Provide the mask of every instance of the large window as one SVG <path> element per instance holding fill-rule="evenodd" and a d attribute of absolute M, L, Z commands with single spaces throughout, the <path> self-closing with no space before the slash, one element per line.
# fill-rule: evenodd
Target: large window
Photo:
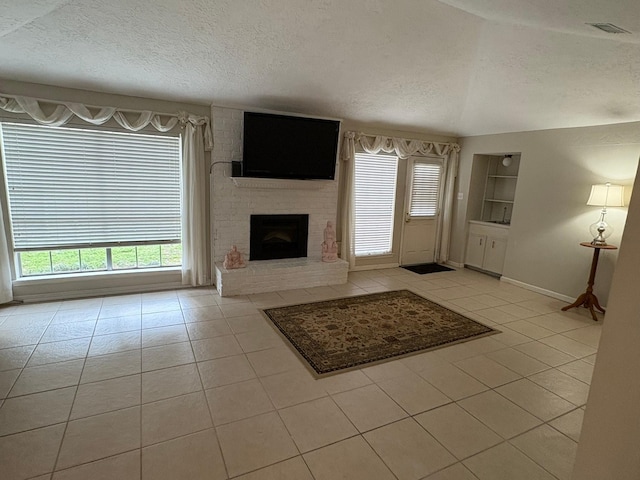
<path fill-rule="evenodd" d="M 356 153 L 355 164 L 355 243 L 354 247 L 356 256 L 375 255 L 382 255 L 391 253 L 392 249 L 394 216 L 398 163 L 397 156 L 376 154 Z"/>
<path fill-rule="evenodd" d="M 3 155 L 9 201 L 14 250 L 17 254 L 19 272 L 24 276 L 81 271 L 111 270 L 181 265 L 180 178 L 180 139 L 175 137 L 72 128 L 59 128 L 5 122 L 1 126 Z"/>

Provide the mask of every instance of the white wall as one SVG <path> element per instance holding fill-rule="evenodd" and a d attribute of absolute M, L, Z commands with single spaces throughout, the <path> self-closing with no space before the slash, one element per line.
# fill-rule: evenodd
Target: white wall
<path fill-rule="evenodd" d="M 638 292 L 638 274 L 640 268 L 640 194 L 636 191 L 631 204 L 610 295 L 610 302 L 603 328 L 573 475 L 573 480 L 637 480 L 640 476 L 640 383 L 637 378 L 640 367 L 640 296 Z M 640 188 L 640 178 L 637 178 L 636 188 Z"/>
<path fill-rule="evenodd" d="M 451 255 L 454 262 L 464 262 L 467 223 L 472 217 L 475 206 L 469 203 L 468 190 L 475 180 L 471 176 L 474 155 L 521 152 L 520 168 L 503 276 L 573 298 L 585 289 L 593 251 L 579 246 L 580 242 L 592 240 L 587 227 L 598 219 L 599 208 L 586 206 L 591 184 L 610 182 L 632 186 L 640 154 L 640 122 L 615 125 L 469 137 L 462 139 L 461 163 L 458 179 L 458 191 L 463 193 L 465 199 L 456 202 Z M 606 304 L 617 253 L 608 251 L 601 255 L 596 279 L 595 292 L 602 304 Z M 608 243 L 619 245 L 626 218 L 626 208 L 610 208 L 606 220 L 616 229 Z"/>

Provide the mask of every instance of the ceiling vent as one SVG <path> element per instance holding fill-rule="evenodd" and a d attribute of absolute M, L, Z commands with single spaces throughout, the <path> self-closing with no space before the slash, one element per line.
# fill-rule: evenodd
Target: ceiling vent
<path fill-rule="evenodd" d="M 607 33 L 614 34 L 630 34 L 630 32 L 610 23 L 587 23 L 587 24 Z"/>

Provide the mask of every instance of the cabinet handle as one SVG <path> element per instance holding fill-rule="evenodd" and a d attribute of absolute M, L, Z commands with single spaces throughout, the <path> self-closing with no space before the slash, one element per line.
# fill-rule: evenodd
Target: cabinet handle
<path fill-rule="evenodd" d="M 482 246 L 483 240 L 481 237 L 479 240 L 479 245 Z"/>
<path fill-rule="evenodd" d="M 495 241 L 492 241 L 492 248 L 496 247 L 495 246 Z"/>

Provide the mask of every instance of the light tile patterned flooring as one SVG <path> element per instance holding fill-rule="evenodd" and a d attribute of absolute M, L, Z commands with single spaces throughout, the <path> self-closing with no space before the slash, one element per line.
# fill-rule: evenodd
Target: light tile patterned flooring
<path fill-rule="evenodd" d="M 332 480 L 341 479 L 457 480 L 570 479 L 601 328 L 582 309 L 561 313 L 562 302 L 465 270 L 420 276 L 400 268 L 352 273 L 346 285 L 220 299 L 214 289 L 194 289 L 26 305 L 0 308 L 0 461 L 2 479 L 153 479 Z M 406 288 L 503 331 L 493 336 L 316 380 L 257 310 L 261 308 Z"/>

